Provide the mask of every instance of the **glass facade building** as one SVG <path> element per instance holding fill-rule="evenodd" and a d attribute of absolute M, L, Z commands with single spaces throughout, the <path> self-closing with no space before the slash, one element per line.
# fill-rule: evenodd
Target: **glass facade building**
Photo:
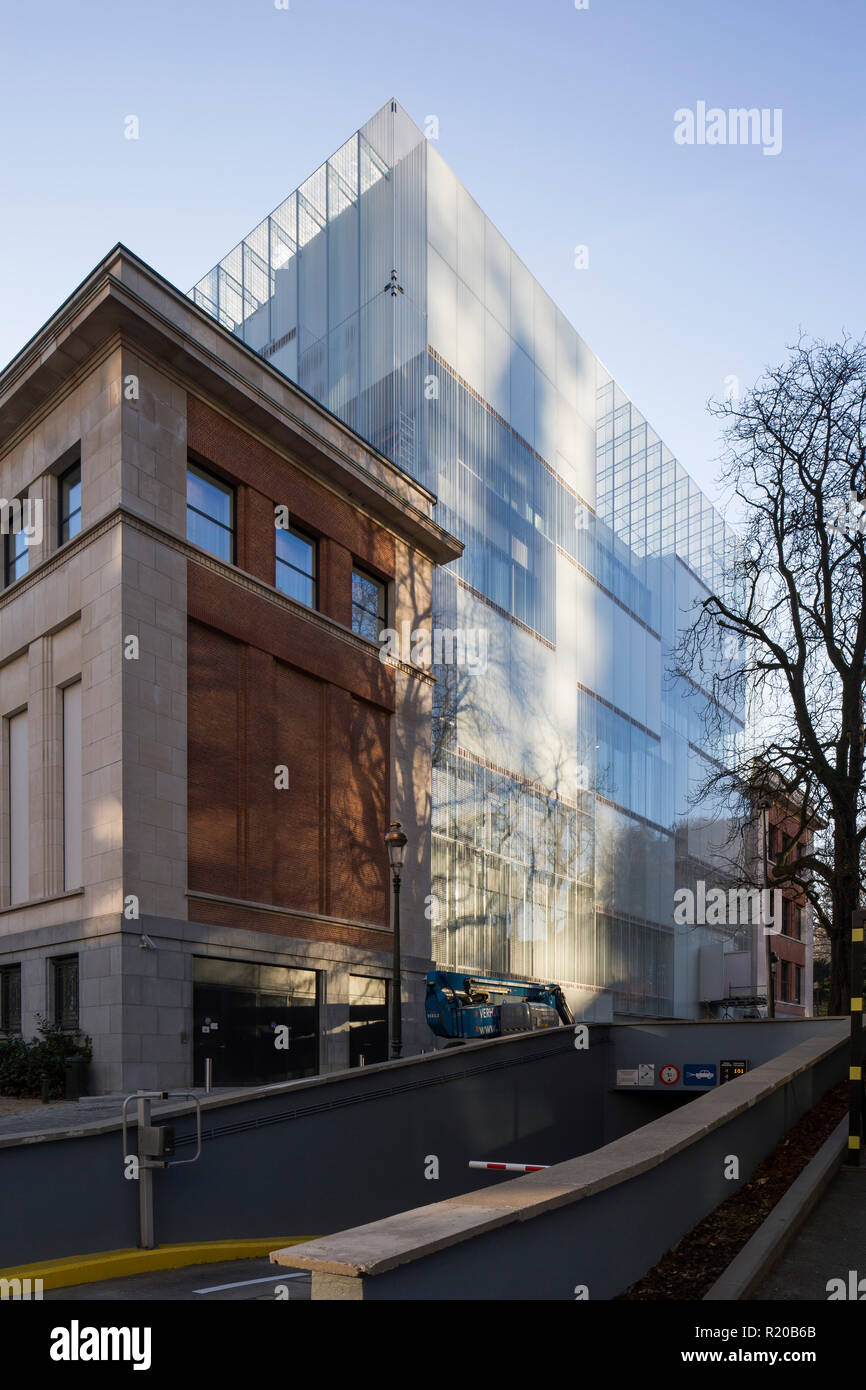
<path fill-rule="evenodd" d="M 722 581 L 730 539 L 721 518 L 405 112 L 391 101 L 193 288 L 190 298 L 438 496 L 437 520 L 465 543 L 463 558 L 436 575 L 433 627 L 458 637 L 438 650 L 434 760 L 432 955 L 441 967 L 508 972 L 611 992 L 617 1013 L 648 1016 L 697 1015 L 697 952 L 706 931 L 673 925 L 674 890 L 718 870 L 725 826 L 690 798 L 714 750 L 708 748 L 698 684 L 671 678 L 667 670 L 685 612 L 695 596 Z M 735 710 L 724 713 L 725 737 L 741 727 Z"/>

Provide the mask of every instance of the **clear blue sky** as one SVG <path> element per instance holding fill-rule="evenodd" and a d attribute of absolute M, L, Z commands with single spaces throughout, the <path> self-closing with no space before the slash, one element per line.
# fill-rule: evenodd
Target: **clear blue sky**
<path fill-rule="evenodd" d="M 111 0 L 8 5 L 0 18 L 0 112 L 2 116 L 0 361 L 7 362 L 118 239 L 184 291 L 393 94 L 419 123 L 438 115 L 441 154 L 693 475 L 714 497 L 718 428 L 704 407 L 733 374 L 746 385 L 803 330 L 822 337 L 866 330 L 863 54 L 866 50 L 866 7 L 858 0 L 595 0 L 583 11 L 570 0 L 291 0 L 287 11 L 268 0 L 157 0 L 134 6 Z M 772 158 L 754 146 L 679 146 L 673 141 L 674 111 L 702 102 L 719 107 L 782 108 L 783 152 Z M 589 269 L 573 268 L 576 244 L 589 246 Z M 140 139 L 124 139 L 126 116 L 139 117 Z"/>

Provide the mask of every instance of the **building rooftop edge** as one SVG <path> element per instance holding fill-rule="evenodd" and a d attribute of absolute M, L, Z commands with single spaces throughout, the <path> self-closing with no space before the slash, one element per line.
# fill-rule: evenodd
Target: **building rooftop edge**
<path fill-rule="evenodd" d="M 367 500 L 388 498 L 389 524 L 410 533 L 441 564 L 460 556 L 463 545 L 432 518 L 436 496 L 305 391 L 192 302 L 185 294 L 122 243 L 116 243 L 0 372 L 0 430 L 3 436 L 2 454 L 8 451 L 31 416 L 40 409 L 111 332 L 128 332 L 132 317 L 144 324 L 150 314 L 151 337 L 158 335 L 187 358 L 183 371 L 191 382 L 219 381 L 219 367 L 235 381 L 222 383 L 228 391 L 256 393 L 259 416 L 265 414 L 295 432 L 298 444 L 315 436 L 318 452 L 329 454 L 370 491 Z M 288 402 L 295 398 L 306 413 L 323 423 L 321 430 L 256 385 L 255 376 L 264 382 L 272 381 Z M 226 353 L 209 352 L 203 336 L 192 335 L 177 316 L 177 311 L 225 345 Z M 151 286 L 175 314 L 167 318 L 156 299 L 140 294 L 142 282 Z M 98 317 L 104 319 L 102 335 L 88 337 L 84 327 Z M 247 373 L 232 364 L 231 358 L 254 369 Z M 33 387 L 29 399 L 20 399 L 29 382 Z M 79 356 L 69 350 L 73 339 Z M 428 506 L 411 501 L 413 495 Z"/>

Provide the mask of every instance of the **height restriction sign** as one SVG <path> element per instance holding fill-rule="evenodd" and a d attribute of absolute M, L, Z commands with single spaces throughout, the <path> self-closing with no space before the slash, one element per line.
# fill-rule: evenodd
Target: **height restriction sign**
<path fill-rule="evenodd" d="M 663 1084 L 668 1085 L 674 1085 L 680 1081 L 680 1070 L 675 1064 L 665 1064 L 660 1068 L 659 1077 Z"/>

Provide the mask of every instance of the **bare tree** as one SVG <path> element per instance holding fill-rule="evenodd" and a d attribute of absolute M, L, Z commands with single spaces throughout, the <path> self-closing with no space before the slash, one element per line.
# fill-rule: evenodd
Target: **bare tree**
<path fill-rule="evenodd" d="M 847 1011 L 851 991 L 849 942 L 852 911 L 859 906 L 863 882 L 864 820 L 864 686 L 866 682 L 866 482 L 866 343 L 846 338 L 837 344 L 801 339 L 785 364 L 768 372 L 746 396 L 710 407 L 728 422 L 722 479 L 732 487 L 743 513 L 742 533 L 728 569 L 725 592 L 704 597 L 677 653 L 680 673 L 702 672 L 713 690 L 706 717 L 718 735 L 724 723 L 722 711 L 748 703 L 750 739 L 729 750 L 705 783 L 752 808 L 763 795 L 790 808 L 773 884 L 794 884 L 804 892 L 831 944 L 830 1012 Z M 802 837 L 812 836 L 810 853 L 798 852 Z"/>

